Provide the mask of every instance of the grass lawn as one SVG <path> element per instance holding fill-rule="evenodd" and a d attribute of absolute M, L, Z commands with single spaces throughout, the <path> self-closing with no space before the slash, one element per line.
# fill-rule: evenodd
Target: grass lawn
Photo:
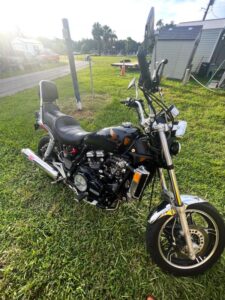
<path fill-rule="evenodd" d="M 50 178 L 25 160 L 20 153 L 21 148 L 29 147 L 35 150 L 39 139 L 43 132 L 33 130 L 34 111 L 38 109 L 37 87 L 9 97 L 1 98 L 0 119 L 0 299 L 100 299 L 123 299 L 142 300 L 150 292 L 159 300 L 166 299 L 225 299 L 225 256 L 210 270 L 203 275 L 193 278 L 178 278 L 162 272 L 150 259 L 145 250 L 145 230 L 148 211 L 148 196 L 146 195 L 140 204 L 135 202 L 122 206 L 116 213 L 106 213 L 84 204 L 77 204 L 71 191 L 63 185 L 52 185 Z M 173 81 L 164 81 L 163 85 L 167 101 L 176 104 L 181 113 L 180 118 L 188 121 L 188 131 L 182 141 L 182 152 L 175 160 L 176 170 L 181 192 L 195 194 L 207 199 L 225 216 L 225 129 L 225 92 L 212 93 L 192 83 L 185 86 Z M 70 77 L 65 77 L 56 81 L 59 89 L 60 99 L 59 104 L 64 110 L 76 116 L 86 130 L 94 130 L 111 125 L 116 125 L 126 120 L 136 122 L 137 118 L 134 112 L 122 106 L 118 100 L 134 94 L 134 90 L 127 91 L 126 88 L 129 81 L 136 73 L 127 73 L 123 78 L 119 74 L 119 69 L 111 67 L 109 63 L 120 61 L 118 57 L 94 57 L 93 72 L 94 76 L 95 100 L 90 99 L 88 69 L 78 72 L 82 98 L 84 102 L 84 110 L 78 113 L 75 108 Z M 154 205 L 160 200 L 158 192 L 154 198 Z"/>

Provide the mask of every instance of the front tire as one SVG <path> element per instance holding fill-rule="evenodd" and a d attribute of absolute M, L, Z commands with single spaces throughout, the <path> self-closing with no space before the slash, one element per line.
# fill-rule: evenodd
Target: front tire
<path fill-rule="evenodd" d="M 153 260 L 159 267 L 166 271 L 178 276 L 193 276 L 204 272 L 210 268 L 220 257 L 225 247 L 225 237 L 224 233 L 225 229 L 224 221 L 218 212 L 213 206 L 206 202 L 193 204 L 187 207 L 186 214 L 189 227 L 196 256 L 196 260 L 191 260 L 188 256 L 186 244 L 182 232 L 178 216 L 164 216 L 155 221 L 153 224 L 148 223 L 147 228 L 146 237 L 147 249 L 150 253 Z"/>

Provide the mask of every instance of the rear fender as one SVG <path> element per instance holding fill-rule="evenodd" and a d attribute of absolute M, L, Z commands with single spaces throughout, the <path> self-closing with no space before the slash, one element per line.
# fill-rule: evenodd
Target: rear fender
<path fill-rule="evenodd" d="M 148 223 L 152 224 L 158 220 L 159 219 L 167 215 L 171 216 L 176 214 L 176 211 L 174 207 L 169 203 L 165 201 L 161 203 L 160 204 L 152 213 L 151 212 L 148 218 Z M 190 205 L 199 203 L 203 202 L 207 202 L 206 200 L 202 199 L 197 196 L 187 195 L 181 195 L 181 199 L 185 206 L 186 207 L 188 207 Z"/>

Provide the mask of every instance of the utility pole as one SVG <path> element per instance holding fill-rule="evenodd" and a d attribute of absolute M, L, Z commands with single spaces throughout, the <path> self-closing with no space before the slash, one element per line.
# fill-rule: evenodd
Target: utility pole
<path fill-rule="evenodd" d="M 62 19 L 63 27 L 63 37 L 64 37 L 67 49 L 67 53 L 69 61 L 70 68 L 73 86 L 74 90 L 74 94 L 76 99 L 77 105 L 78 110 L 82 110 L 82 105 L 79 91 L 79 87 L 77 77 L 75 64 L 73 52 L 72 43 L 69 26 L 68 19 L 64 19 L 66 18 Z"/>
<path fill-rule="evenodd" d="M 206 9 L 203 17 L 203 22 L 205 20 L 208 13 L 209 7 L 213 5 L 215 1 L 216 0 L 210 0 Z"/>

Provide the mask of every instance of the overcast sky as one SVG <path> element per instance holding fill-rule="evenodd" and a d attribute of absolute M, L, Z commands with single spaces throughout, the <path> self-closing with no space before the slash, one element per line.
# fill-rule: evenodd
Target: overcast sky
<path fill-rule="evenodd" d="M 114 30 L 120 40 L 129 36 L 138 41 L 142 41 L 145 22 L 151 6 L 155 6 L 155 20 L 163 19 L 164 23 L 172 20 L 176 23 L 186 21 L 201 20 L 205 11 L 201 8 L 206 8 L 209 0 L 107 0 L 64 0 L 60 1 L 56 0 L 2 0 L 0 18 L 0 31 L 15 31 L 17 27 L 26 35 L 33 37 L 39 36 L 54 37 L 62 37 L 62 27 L 61 18 L 68 18 L 69 20 L 72 38 L 75 40 L 79 40 L 83 38 L 91 38 L 91 30 L 94 22 L 98 22 L 103 25 L 108 25 Z M 225 18 L 225 0 L 215 0 L 215 4 L 209 11 L 207 19 L 221 18 Z"/>

